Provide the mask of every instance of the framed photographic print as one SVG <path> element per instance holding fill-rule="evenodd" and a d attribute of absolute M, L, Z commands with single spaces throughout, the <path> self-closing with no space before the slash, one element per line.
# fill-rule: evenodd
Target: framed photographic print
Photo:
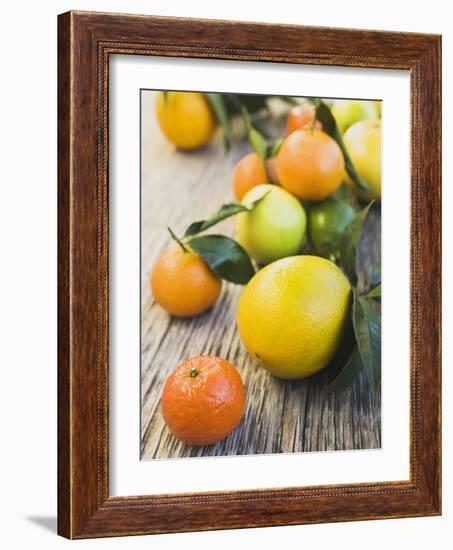
<path fill-rule="evenodd" d="M 67 538 L 79 538 L 434 515 L 441 514 L 440 227 L 441 197 L 441 39 L 434 35 L 76 12 L 59 15 L 58 197 L 59 207 L 59 402 L 58 531 Z"/>

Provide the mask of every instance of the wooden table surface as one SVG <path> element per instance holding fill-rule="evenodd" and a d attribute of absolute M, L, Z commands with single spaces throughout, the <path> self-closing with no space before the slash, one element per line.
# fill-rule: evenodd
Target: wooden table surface
<path fill-rule="evenodd" d="M 220 136 L 205 148 L 195 152 L 178 152 L 164 139 L 156 125 L 152 92 L 142 92 L 142 351 L 141 355 L 142 437 L 141 445 L 142 459 L 212 456 L 380 448 L 381 442 L 380 391 L 373 400 L 363 372 L 351 389 L 338 394 L 327 393 L 323 388 L 323 373 L 302 381 L 285 381 L 273 377 L 248 354 L 240 340 L 236 325 L 236 312 L 238 299 L 243 287 L 224 282 L 220 298 L 212 309 L 194 319 L 180 319 L 170 316 L 153 301 L 149 286 L 150 270 L 159 253 L 171 240 L 165 227 L 169 226 L 181 235 L 190 222 L 204 218 L 224 203 L 234 201 L 231 189 L 231 174 L 235 162 L 251 149 L 245 141 L 236 144 L 230 154 L 225 154 Z M 224 440 L 214 445 L 202 447 L 191 447 L 176 440 L 165 426 L 160 407 L 160 395 L 168 374 L 185 359 L 202 354 L 213 354 L 226 358 L 238 368 L 246 388 L 247 401 L 245 414 L 238 428 Z M 373 211 L 360 257 L 364 277 L 369 273 L 371 262 L 380 257 L 380 213 Z M 234 221 L 226 220 L 214 230 L 234 236 Z"/>

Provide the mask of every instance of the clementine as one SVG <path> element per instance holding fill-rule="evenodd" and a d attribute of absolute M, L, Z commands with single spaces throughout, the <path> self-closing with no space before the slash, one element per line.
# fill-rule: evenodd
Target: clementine
<path fill-rule="evenodd" d="M 226 360 L 215 356 L 206 355 L 194 357 L 183 362 L 168 378 L 165 384 L 162 395 L 162 413 L 168 428 L 176 438 L 190 445 L 209 445 L 223 439 L 237 427 L 243 415 L 245 406 L 245 390 L 240 375 L 234 366 Z"/>
<path fill-rule="evenodd" d="M 343 179 L 345 168 L 344 158 L 341 150 L 335 140 L 321 130 L 297 130 L 287 136 L 282 145 L 276 158 L 277 162 L 277 171 L 280 184 L 287 190 L 303 200 L 318 201 L 325 199 L 339 188 Z"/>
<path fill-rule="evenodd" d="M 255 153 L 250 153 L 243 157 L 234 167 L 232 183 L 234 193 L 238 200 L 242 200 L 243 196 L 252 188 L 260 184 L 268 183 L 268 177 L 265 165 L 262 159 Z"/>
<path fill-rule="evenodd" d="M 199 148 L 205 145 L 212 137 L 217 127 L 217 123 L 214 115 L 206 98 L 203 93 L 183 92 L 178 92 L 159 92 L 156 96 L 156 114 L 159 125 L 163 133 L 167 138 L 171 142 L 178 148 L 190 150 Z"/>
<path fill-rule="evenodd" d="M 150 281 L 152 293 L 157 303 L 169 313 L 179 317 L 190 317 L 198 315 L 212 306 L 219 296 L 221 289 L 221 279 L 211 270 L 202 257 L 194 252 L 185 244 L 183 248 L 174 241 L 160 254 L 152 270 Z"/>
<path fill-rule="evenodd" d="M 317 121 L 314 124 L 315 113 L 315 108 L 313 104 L 307 102 L 296 106 L 291 109 L 288 115 L 286 125 L 286 133 L 290 134 L 296 130 L 302 129 L 306 129 L 311 127 L 313 123 L 315 128 L 320 129 L 322 128 L 321 122 Z"/>

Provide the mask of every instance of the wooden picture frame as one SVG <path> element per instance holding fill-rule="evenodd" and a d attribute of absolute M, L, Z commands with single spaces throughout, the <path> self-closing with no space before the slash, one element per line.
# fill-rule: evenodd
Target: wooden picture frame
<path fill-rule="evenodd" d="M 58 290 L 58 533 L 69 538 L 80 538 L 251 527 L 436 515 L 441 514 L 441 62 L 441 38 L 435 35 L 217 21 L 79 12 L 60 14 L 58 22 L 58 255 L 59 259 Z M 359 484 L 150 496 L 116 497 L 109 496 L 109 433 L 108 248 L 109 242 L 108 125 L 109 56 L 113 54 L 202 58 L 410 70 L 411 106 L 411 237 L 410 480 Z"/>

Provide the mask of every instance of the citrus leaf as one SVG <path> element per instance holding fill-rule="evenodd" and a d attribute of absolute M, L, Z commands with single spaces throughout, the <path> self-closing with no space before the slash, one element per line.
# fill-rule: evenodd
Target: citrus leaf
<path fill-rule="evenodd" d="M 217 211 L 206 219 L 194 222 L 187 228 L 185 232 L 185 236 L 191 236 L 199 233 L 213 226 L 223 220 L 240 212 L 248 211 L 250 209 L 245 206 L 240 204 L 232 203 L 228 203 L 230 204 L 225 204 Z"/>
<path fill-rule="evenodd" d="M 268 158 L 272 158 L 276 157 L 279 151 L 284 140 L 284 138 L 279 138 L 270 144 L 268 148 Z"/>
<path fill-rule="evenodd" d="M 355 271 L 356 263 L 357 247 L 361 236 L 364 223 L 370 208 L 374 201 L 372 201 L 365 208 L 358 212 L 344 230 L 339 239 L 338 245 L 340 253 L 340 257 L 341 263 L 347 274 L 352 284 L 355 284 L 357 280 L 356 269 Z"/>
<path fill-rule="evenodd" d="M 201 255 L 214 272 L 220 277 L 228 281 L 238 284 L 246 284 L 255 273 L 252 263 L 246 251 L 234 240 L 228 237 L 221 235 L 194 236 L 186 242 L 196 252 Z"/>
<path fill-rule="evenodd" d="M 227 151 L 231 148 L 232 142 L 232 136 L 230 122 L 227 110 L 224 101 L 223 94 L 215 93 L 204 93 L 219 123 L 222 127 L 224 132 L 224 139 L 225 147 Z"/>
<path fill-rule="evenodd" d="M 379 283 L 368 291 L 365 295 L 368 298 L 380 298 L 381 296 L 381 283 Z"/>
<path fill-rule="evenodd" d="M 355 346 L 343 367 L 334 380 L 327 386 L 327 390 L 333 392 L 340 392 L 350 387 L 354 382 L 357 376 L 363 368 L 363 365 L 359 351 L 357 346 Z"/>
<path fill-rule="evenodd" d="M 315 105 L 316 119 L 322 123 L 323 131 L 332 137 L 338 144 L 343 154 L 344 158 L 346 171 L 353 182 L 358 188 L 365 190 L 369 190 L 369 187 L 356 171 L 345 145 L 343 141 L 341 133 L 338 128 L 334 117 L 331 112 L 330 108 L 320 99 L 312 100 Z"/>
<path fill-rule="evenodd" d="M 347 188 L 345 184 L 342 184 L 334 193 L 329 196 L 329 200 L 330 199 L 341 201 L 347 201 Z"/>
<path fill-rule="evenodd" d="M 263 135 L 254 128 L 250 126 L 248 133 L 248 139 L 254 150 L 262 160 L 266 160 L 267 154 L 267 144 L 266 140 Z"/>
<path fill-rule="evenodd" d="M 380 382 L 381 374 L 381 322 L 380 311 L 377 310 L 375 302 L 359 295 L 356 289 L 353 289 L 353 308 L 352 312 L 354 332 L 360 357 L 364 367 L 371 389 L 373 397 Z"/>
<path fill-rule="evenodd" d="M 236 214 L 242 212 L 251 212 L 256 206 L 259 203 L 271 192 L 269 190 L 260 197 L 251 203 L 250 206 L 234 203 L 230 203 L 222 205 L 221 208 L 206 219 L 194 222 L 186 229 L 184 236 L 186 237 L 195 235 Z"/>
<path fill-rule="evenodd" d="M 244 104 L 240 104 L 242 117 L 247 131 L 248 140 L 251 145 L 253 149 L 262 160 L 265 161 L 267 157 L 268 145 L 266 139 L 257 129 L 252 126 L 251 119 L 250 115 L 247 108 Z"/>

